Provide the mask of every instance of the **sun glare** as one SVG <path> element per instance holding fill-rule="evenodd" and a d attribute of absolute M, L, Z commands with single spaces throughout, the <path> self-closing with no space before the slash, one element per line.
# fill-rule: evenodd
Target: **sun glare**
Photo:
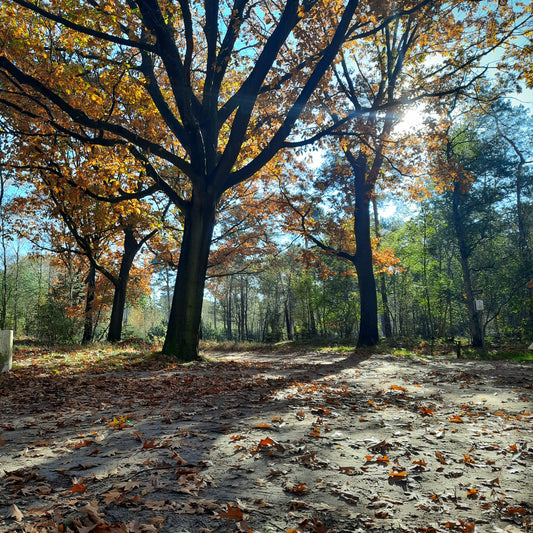
<path fill-rule="evenodd" d="M 401 133 L 405 133 L 414 132 L 423 128 L 424 126 L 424 121 L 427 117 L 427 113 L 425 113 L 422 109 L 417 107 L 418 108 L 410 108 L 406 110 L 403 114 L 401 121 L 397 124 L 395 128 L 396 132 Z"/>

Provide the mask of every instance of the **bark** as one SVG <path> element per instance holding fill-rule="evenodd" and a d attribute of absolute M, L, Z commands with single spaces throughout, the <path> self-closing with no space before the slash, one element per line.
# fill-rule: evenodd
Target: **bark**
<path fill-rule="evenodd" d="M 210 245 L 215 222 L 216 208 L 216 200 L 207 193 L 199 195 L 193 193 L 189 206 L 185 213 L 184 230 L 177 275 L 166 337 L 163 348 L 163 353 L 174 357 L 183 362 L 199 360 L 198 347 L 203 297 Z"/>
<path fill-rule="evenodd" d="M 479 312 L 474 309 L 474 295 L 471 276 L 471 271 L 469 263 L 469 259 L 471 251 L 466 241 L 465 230 L 460 208 L 461 197 L 460 184 L 455 182 L 453 192 L 452 209 L 454 228 L 459 250 L 459 254 L 464 286 L 469 324 L 469 328 L 472 339 L 472 345 L 479 348 L 483 347 L 483 337 Z"/>
<path fill-rule="evenodd" d="M 118 277 L 113 278 L 114 290 L 113 304 L 111 314 L 107 339 L 110 342 L 116 342 L 121 341 L 124 313 L 127 296 L 127 290 L 130 278 L 131 269 L 136 255 L 147 239 L 143 239 L 137 242 L 132 228 L 128 226 L 124 230 L 124 248 Z"/>
<path fill-rule="evenodd" d="M 89 272 L 86 280 L 87 288 L 86 301 L 85 308 L 84 329 L 82 340 L 83 345 L 93 340 L 94 326 L 93 318 L 95 297 L 96 277 L 96 267 L 91 263 L 89 267 Z"/>
<path fill-rule="evenodd" d="M 360 315 L 359 334 L 357 347 L 373 346 L 379 343 L 377 294 L 372 259 L 371 230 L 370 219 L 370 199 L 373 187 L 366 181 L 366 169 L 367 163 L 366 156 L 360 154 L 356 160 L 352 154 L 347 153 L 351 165 L 353 170 L 355 187 L 354 228 L 356 247 L 354 262 L 357 274 L 361 309 Z"/>

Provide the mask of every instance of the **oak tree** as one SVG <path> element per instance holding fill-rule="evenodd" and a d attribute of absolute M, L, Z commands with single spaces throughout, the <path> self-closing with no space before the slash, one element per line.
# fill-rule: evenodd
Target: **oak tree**
<path fill-rule="evenodd" d="M 39 134 L 58 131 L 88 145 L 106 147 L 123 146 L 145 168 L 146 180 L 137 190 L 156 185 L 184 213 L 183 239 L 169 325 L 163 351 L 184 360 L 196 359 L 204 282 L 218 201 L 225 191 L 249 179 L 281 150 L 302 112 L 354 24 L 364 26 L 380 24 L 369 17 L 358 1 L 290 0 L 283 4 L 242 0 L 231 2 L 206 1 L 202 4 L 187 1 L 141 0 L 119 3 L 55 1 L 45 6 L 25 0 L 4 1 L 0 7 L 1 32 L 0 69 L 3 105 L 18 110 L 31 106 Z M 359 18 L 353 23 L 354 14 L 359 7 Z"/>

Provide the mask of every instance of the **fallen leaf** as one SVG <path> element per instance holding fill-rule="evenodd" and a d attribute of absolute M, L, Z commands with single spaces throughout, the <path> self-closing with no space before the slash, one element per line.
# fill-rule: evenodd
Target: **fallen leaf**
<path fill-rule="evenodd" d="M 104 516 L 98 507 L 98 500 L 90 500 L 84 507 L 80 509 L 82 513 L 86 514 L 96 522 L 100 522 Z"/>
<path fill-rule="evenodd" d="M 274 446 L 275 444 L 275 443 L 270 437 L 266 437 L 259 442 L 258 446 L 261 447 L 265 447 Z"/>
<path fill-rule="evenodd" d="M 399 472 L 390 472 L 389 475 L 389 480 L 394 481 L 399 481 L 404 480 L 407 476 L 407 472 L 403 471 Z"/>
<path fill-rule="evenodd" d="M 232 506 L 231 504 L 227 503 L 227 511 L 223 511 L 218 515 L 222 518 L 226 518 L 228 520 L 232 520 L 239 521 L 243 519 L 243 514 L 242 510 L 237 506 L 239 505 Z"/>
<path fill-rule="evenodd" d="M 301 495 L 306 494 L 310 491 L 309 490 L 306 484 L 307 483 L 299 483 L 293 486 L 288 486 L 284 489 L 288 492 L 290 492 Z"/>
<path fill-rule="evenodd" d="M 87 486 L 84 485 L 79 483 L 77 483 L 68 489 L 68 490 L 74 493 L 79 493 L 84 492 L 87 490 Z"/>
<path fill-rule="evenodd" d="M 22 521 L 22 520 L 24 516 L 23 514 L 18 507 L 14 504 L 9 508 L 8 516 L 13 518 L 17 521 Z"/>

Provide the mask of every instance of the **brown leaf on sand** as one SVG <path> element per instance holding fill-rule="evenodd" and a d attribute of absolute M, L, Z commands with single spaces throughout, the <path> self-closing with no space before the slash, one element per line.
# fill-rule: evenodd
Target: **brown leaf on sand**
<path fill-rule="evenodd" d="M 104 518 L 104 514 L 99 510 L 98 505 L 98 500 L 92 500 L 87 503 L 87 505 L 81 509 L 81 512 L 88 515 L 92 519 L 97 522 L 100 522 Z"/>
<path fill-rule="evenodd" d="M 22 520 L 24 516 L 23 514 L 18 507 L 14 504 L 10 507 L 8 514 L 9 517 L 13 518 L 17 521 L 22 521 Z"/>

